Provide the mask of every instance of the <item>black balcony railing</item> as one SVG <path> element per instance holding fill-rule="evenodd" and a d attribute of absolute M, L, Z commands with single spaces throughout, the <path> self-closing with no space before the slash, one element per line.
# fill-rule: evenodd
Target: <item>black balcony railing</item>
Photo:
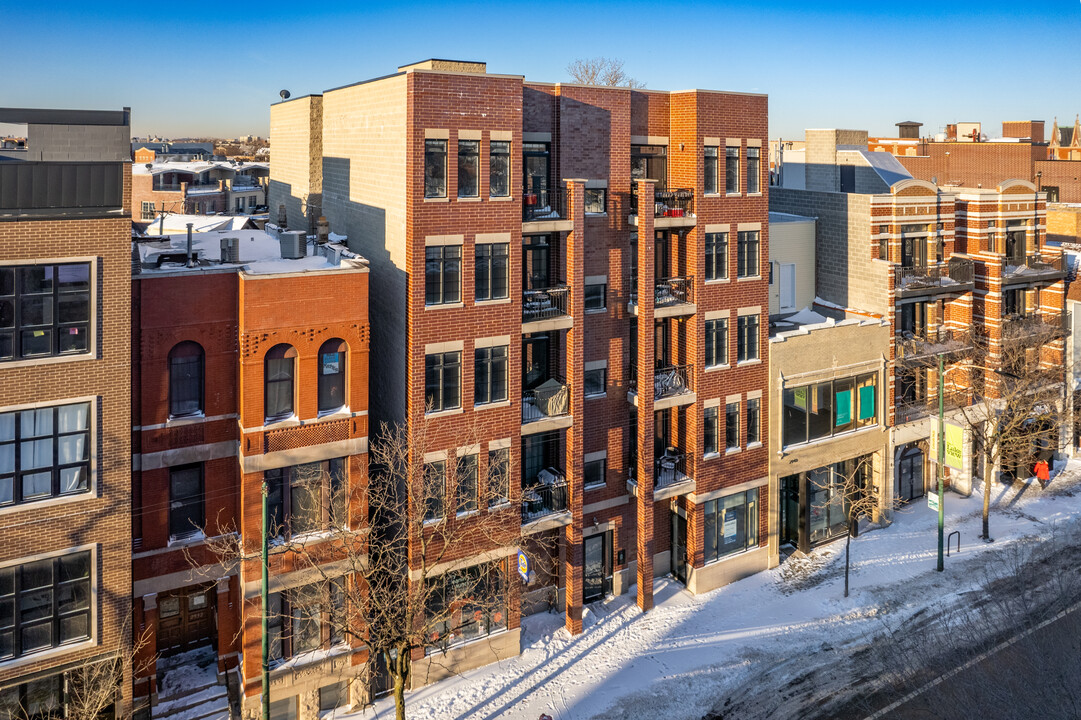
<path fill-rule="evenodd" d="M 937 395 L 925 393 L 912 396 L 898 395 L 894 403 L 895 411 L 895 422 L 900 425 L 927 417 L 938 412 L 938 402 Z M 970 406 L 974 399 L 974 393 L 972 389 L 947 389 L 943 397 L 943 407 L 945 411 L 951 411 Z"/>
<path fill-rule="evenodd" d="M 547 319 L 567 315 L 567 306 L 569 287 L 564 284 L 552 287 L 527 290 L 523 290 L 523 322 L 529 322 Z"/>
<path fill-rule="evenodd" d="M 664 307 L 686 303 L 693 303 L 693 278 L 674 277 L 657 279 L 655 283 L 654 307 Z M 637 276 L 631 276 L 629 280 L 629 296 L 631 304 L 636 305 L 638 301 L 637 284 Z"/>
<path fill-rule="evenodd" d="M 551 378 L 534 389 L 524 391 L 522 403 L 522 424 L 546 419 L 562 417 L 569 414 L 569 389 L 560 379 Z"/>
<path fill-rule="evenodd" d="M 694 365 L 670 365 L 657 368 L 654 372 L 654 399 L 657 400 L 692 392 L 690 380 Z M 633 363 L 630 368 L 629 384 L 632 391 L 637 392 L 637 367 Z"/>
<path fill-rule="evenodd" d="M 564 188 L 556 188 L 524 191 L 522 196 L 523 218 L 524 222 L 566 219 L 565 209 L 566 192 Z"/>
<path fill-rule="evenodd" d="M 896 356 L 898 361 L 907 363 L 928 364 L 933 363 L 939 354 L 952 356 L 975 349 L 974 338 L 970 329 L 958 329 L 936 327 L 926 329 L 918 334 L 908 331 L 900 331 L 896 346 Z"/>
<path fill-rule="evenodd" d="M 1040 344 L 1066 337 L 1069 333 L 1068 315 L 1061 313 L 1035 313 L 1026 315 L 1012 315 L 1003 319 L 1003 339 L 1009 341 L 1021 341 L 1036 344 Z"/>
<path fill-rule="evenodd" d="M 0 163 L 0 215 L 42 215 L 76 213 L 116 212 L 123 209 L 123 182 L 125 163 L 111 162 L 31 162 L 14 161 Z"/>
<path fill-rule="evenodd" d="M 565 512 L 568 505 L 568 494 L 566 481 L 562 473 L 552 467 L 541 472 L 541 477 L 536 482 L 532 482 L 527 485 L 523 484 L 521 505 L 523 521 L 529 522 L 548 515 Z"/>
<path fill-rule="evenodd" d="M 654 479 L 654 489 L 661 489 L 689 479 L 687 471 L 687 454 L 671 447 L 655 460 Z"/>
<path fill-rule="evenodd" d="M 684 217 L 693 216 L 694 194 L 692 190 L 686 189 L 678 189 L 676 190 L 655 190 L 654 194 L 653 213 L 654 218 L 667 217 Z M 631 193 L 630 198 L 630 213 L 638 216 L 639 200 L 637 193 Z"/>
<path fill-rule="evenodd" d="M 1066 267 L 1063 256 L 1045 255 L 1038 253 L 1032 253 L 1021 255 L 1008 255 L 1003 258 L 1003 276 L 1009 276 L 1064 272 Z"/>
<path fill-rule="evenodd" d="M 901 265 L 894 266 L 895 287 L 901 290 L 912 290 L 941 287 L 945 288 L 957 284 L 969 284 L 974 282 L 974 268 L 972 259 L 957 257 L 951 259 L 946 263 L 936 263 L 928 265 L 905 266 Z"/>

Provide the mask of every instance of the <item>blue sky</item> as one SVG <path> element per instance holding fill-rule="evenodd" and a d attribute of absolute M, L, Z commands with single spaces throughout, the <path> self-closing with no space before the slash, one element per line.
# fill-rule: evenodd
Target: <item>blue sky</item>
<path fill-rule="evenodd" d="M 269 107 L 283 87 L 297 96 L 393 72 L 398 65 L 434 56 L 487 61 L 489 70 L 544 81 L 567 80 L 566 65 L 576 57 L 621 57 L 629 74 L 657 89 L 705 88 L 769 93 L 771 137 L 800 138 L 805 127 L 865 128 L 873 135 L 892 135 L 899 120 L 921 120 L 925 134 L 953 121 L 982 121 L 986 132 L 997 136 L 1002 120 L 1041 119 L 1072 123 L 1081 106 L 1081 1 L 934 3 L 801 3 L 567 2 L 547 3 L 283 3 L 76 3 L 60 0 L 6 6 L 0 51 L 0 68 L 5 69 L 0 106 L 103 108 L 132 107 L 134 134 L 230 136 L 267 133 Z"/>

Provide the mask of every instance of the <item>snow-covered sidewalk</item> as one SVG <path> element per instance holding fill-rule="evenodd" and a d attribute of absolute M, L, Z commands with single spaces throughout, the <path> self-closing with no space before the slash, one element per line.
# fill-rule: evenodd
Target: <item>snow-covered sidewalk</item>
<path fill-rule="evenodd" d="M 1034 483 L 1020 490 L 993 486 L 990 545 L 980 541 L 982 496 L 977 492 L 968 498 L 946 494 L 946 532 L 961 531 L 961 552 L 947 557 L 945 573 L 936 573 L 937 515 L 922 499 L 897 511 L 892 525 L 864 533 L 852 541 L 851 596 L 843 599 L 844 541 L 816 549 L 808 558 L 788 560 L 775 569 L 696 597 L 670 579 L 656 582 L 656 609 L 643 614 L 634 605 L 634 592 L 588 607 L 582 635 L 571 637 L 562 627 L 562 615 L 540 614 L 523 619 L 521 655 L 406 694 L 407 717 L 452 720 L 505 718 L 535 720 L 544 712 L 559 720 L 583 718 L 655 717 L 698 719 L 740 682 L 766 666 L 792 665 L 792 676 L 805 669 L 808 656 L 820 648 L 855 642 L 874 632 L 883 614 L 900 620 L 930 605 L 950 601 L 977 587 L 982 579 L 980 568 L 1023 538 L 1050 536 L 1052 526 L 1081 521 L 1081 464 L 1072 463 L 1043 491 Z M 385 699 L 365 711 L 337 717 L 393 718 L 393 701 Z"/>

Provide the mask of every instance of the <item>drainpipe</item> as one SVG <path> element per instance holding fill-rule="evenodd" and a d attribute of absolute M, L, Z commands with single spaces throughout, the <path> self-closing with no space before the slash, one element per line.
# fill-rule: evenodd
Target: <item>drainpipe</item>
<path fill-rule="evenodd" d="M 269 648 L 268 621 L 268 603 L 269 597 L 268 586 L 269 512 L 268 496 L 269 490 L 265 480 L 262 486 L 262 531 L 261 572 L 261 640 L 262 695 L 261 702 L 262 720 L 270 720 Z"/>
<path fill-rule="evenodd" d="M 187 233 L 186 251 L 187 259 L 186 267 L 193 268 L 195 265 L 193 257 L 193 246 L 192 233 L 193 223 L 186 223 Z"/>

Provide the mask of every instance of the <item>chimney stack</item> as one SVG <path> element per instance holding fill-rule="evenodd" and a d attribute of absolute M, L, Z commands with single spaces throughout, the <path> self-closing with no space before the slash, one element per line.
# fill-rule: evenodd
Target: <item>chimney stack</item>
<path fill-rule="evenodd" d="M 187 259 L 186 267 L 191 268 L 195 266 L 193 255 L 193 244 L 192 233 L 193 223 L 186 223 L 187 233 L 186 251 Z"/>

